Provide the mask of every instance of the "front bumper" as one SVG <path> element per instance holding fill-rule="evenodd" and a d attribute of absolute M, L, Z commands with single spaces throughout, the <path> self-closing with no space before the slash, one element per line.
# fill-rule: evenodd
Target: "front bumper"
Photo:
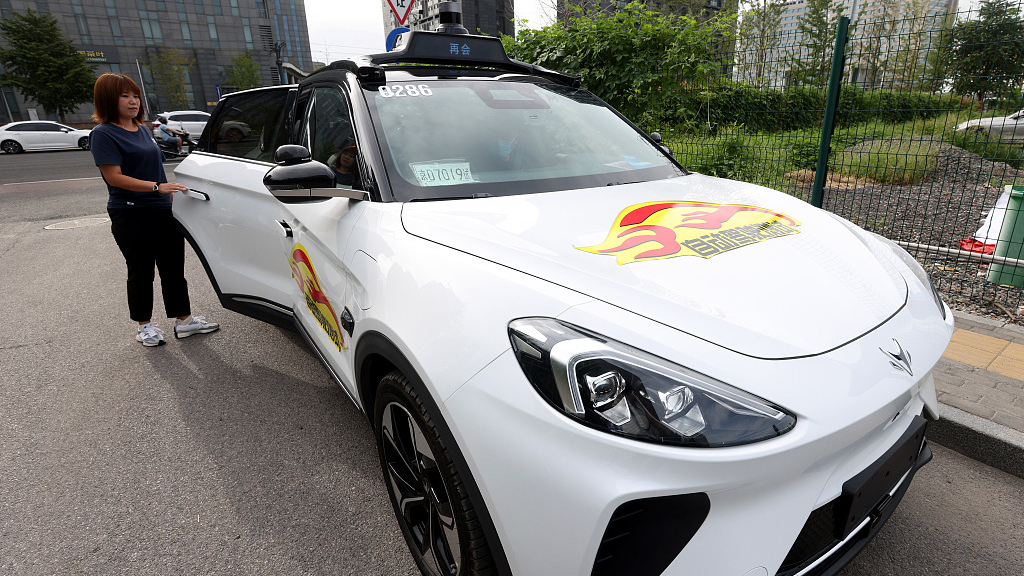
<path fill-rule="evenodd" d="M 632 501 L 705 493 L 710 510 L 690 539 L 671 546 L 680 550 L 661 573 L 736 576 L 776 573 L 785 562 L 813 512 L 838 498 L 843 484 L 867 468 L 896 444 L 924 410 L 922 397 L 934 392 L 931 377 L 927 375 L 905 408 L 905 396 L 880 407 L 879 413 L 900 413 L 887 424 L 866 432 L 862 422 L 840 429 L 822 430 L 814 423 L 798 421 L 797 427 L 782 437 L 751 445 L 719 449 L 685 449 L 638 442 L 580 426 L 554 410 L 524 381 L 511 351 L 500 356 L 445 402 L 446 417 L 477 481 L 514 575 L 592 575 L 605 532 L 619 507 Z M 795 574 L 826 553 L 829 566 L 839 566 L 867 541 L 894 506 L 890 504 L 875 521 L 855 531 L 852 539 L 838 548 L 830 541 L 799 557 Z M 690 514 L 681 514 L 673 538 L 691 537 L 682 525 L 692 520 Z M 909 476 L 892 496 L 894 505 L 909 483 Z M 919 461 L 927 461 L 927 450 L 922 449 Z"/>

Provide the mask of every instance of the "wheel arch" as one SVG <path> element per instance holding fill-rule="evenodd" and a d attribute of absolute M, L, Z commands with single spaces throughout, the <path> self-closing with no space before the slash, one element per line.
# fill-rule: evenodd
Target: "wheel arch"
<path fill-rule="evenodd" d="M 408 379 L 411 386 L 416 390 L 436 429 L 446 446 L 456 448 L 448 452 L 462 479 L 486 536 L 498 573 L 504 576 L 511 576 L 512 572 L 493 521 L 474 477 L 459 445 L 456 441 L 434 398 L 408 359 L 387 336 L 378 332 L 367 332 L 360 337 L 355 350 L 355 374 L 361 406 L 372 427 L 376 392 L 380 380 L 391 371 L 398 370 Z"/>

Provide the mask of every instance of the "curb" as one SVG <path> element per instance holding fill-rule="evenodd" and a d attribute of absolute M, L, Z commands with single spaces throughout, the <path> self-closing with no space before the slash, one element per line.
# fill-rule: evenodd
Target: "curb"
<path fill-rule="evenodd" d="M 1024 478 L 1024 433 L 1022 433 L 953 407 L 939 403 L 940 420 L 929 423 L 927 435 L 928 439 L 983 463 L 1018 477 Z"/>

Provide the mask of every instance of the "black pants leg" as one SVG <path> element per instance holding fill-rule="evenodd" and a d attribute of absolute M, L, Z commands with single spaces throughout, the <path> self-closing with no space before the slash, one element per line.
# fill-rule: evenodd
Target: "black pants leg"
<path fill-rule="evenodd" d="M 111 220 L 112 233 L 125 259 L 128 274 L 127 289 L 130 318 L 138 323 L 152 319 L 154 268 L 159 269 L 165 310 L 168 318 L 185 316 L 191 313 L 187 284 L 184 275 L 184 239 L 169 209 L 139 208 L 108 209 Z"/>

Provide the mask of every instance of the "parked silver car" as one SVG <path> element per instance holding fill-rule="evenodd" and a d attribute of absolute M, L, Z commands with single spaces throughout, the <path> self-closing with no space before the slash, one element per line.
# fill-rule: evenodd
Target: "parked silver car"
<path fill-rule="evenodd" d="M 956 131 L 976 130 L 981 133 L 987 133 L 990 137 L 1002 140 L 1019 141 L 1024 141 L 1024 109 L 1005 117 L 992 117 L 975 119 L 957 125 Z"/>
<path fill-rule="evenodd" d="M 83 130 L 55 122 L 39 120 L 9 123 L 0 127 L 0 148 L 6 153 L 18 153 L 28 150 L 41 150 L 75 148 L 89 150 L 89 140 L 90 130 Z"/>

